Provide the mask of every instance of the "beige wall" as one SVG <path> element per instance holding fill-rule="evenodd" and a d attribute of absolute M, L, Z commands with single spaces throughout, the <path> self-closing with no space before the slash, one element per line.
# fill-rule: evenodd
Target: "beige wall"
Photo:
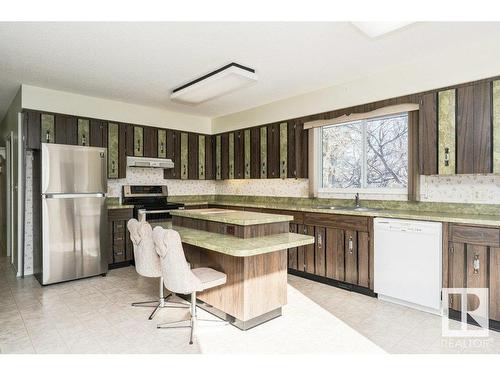
<path fill-rule="evenodd" d="M 22 107 L 27 109 L 42 110 L 51 112 L 123 122 L 204 133 L 211 134 L 211 119 L 207 117 L 197 116 L 174 112 L 163 109 L 116 101 L 61 91 L 43 88 L 27 85 L 22 85 Z"/>

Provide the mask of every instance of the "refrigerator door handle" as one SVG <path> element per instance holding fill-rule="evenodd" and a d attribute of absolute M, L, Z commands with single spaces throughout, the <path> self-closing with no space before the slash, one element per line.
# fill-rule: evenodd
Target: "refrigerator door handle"
<path fill-rule="evenodd" d="M 106 196 L 106 194 L 104 193 L 80 193 L 76 194 L 72 193 L 44 193 L 46 194 L 42 194 L 42 198 L 58 199 L 73 198 L 88 198 L 92 197 L 101 198 Z"/>

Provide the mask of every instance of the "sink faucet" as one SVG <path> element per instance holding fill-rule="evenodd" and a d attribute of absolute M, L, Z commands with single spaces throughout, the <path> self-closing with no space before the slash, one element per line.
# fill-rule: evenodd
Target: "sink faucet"
<path fill-rule="evenodd" d="M 356 193 L 355 196 L 355 204 L 356 208 L 359 208 L 360 206 L 360 202 L 359 193 Z"/>

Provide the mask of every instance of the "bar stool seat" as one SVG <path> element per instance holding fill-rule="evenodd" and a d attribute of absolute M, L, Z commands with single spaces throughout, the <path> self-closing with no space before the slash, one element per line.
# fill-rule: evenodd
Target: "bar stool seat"
<path fill-rule="evenodd" d="M 221 285 L 225 284 L 227 280 L 227 276 L 223 273 L 210 268 L 200 267 L 202 268 L 196 268 L 191 270 L 192 272 L 201 282 L 203 290 L 212 288 Z"/>

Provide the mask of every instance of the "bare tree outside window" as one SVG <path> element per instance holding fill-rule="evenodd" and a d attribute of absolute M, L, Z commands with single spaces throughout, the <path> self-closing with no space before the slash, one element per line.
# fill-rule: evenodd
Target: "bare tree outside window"
<path fill-rule="evenodd" d="M 408 116 L 404 114 L 337 125 L 328 126 L 321 128 L 322 166 L 322 188 L 339 188 L 398 189 L 406 188 L 408 179 Z"/>

